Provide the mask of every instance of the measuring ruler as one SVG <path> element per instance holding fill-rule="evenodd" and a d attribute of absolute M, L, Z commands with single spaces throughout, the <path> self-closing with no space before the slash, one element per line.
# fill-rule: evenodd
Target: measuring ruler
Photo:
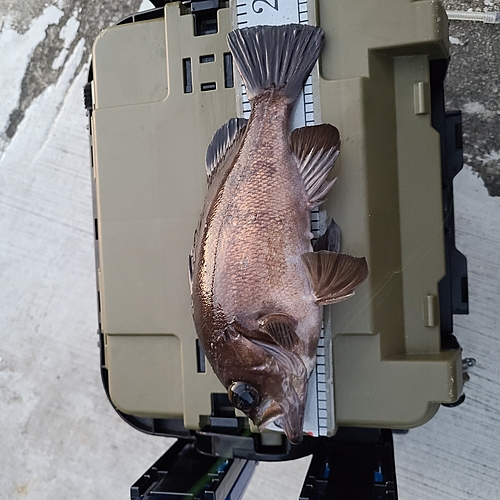
<path fill-rule="evenodd" d="M 328 366 L 325 351 L 325 332 L 322 326 L 317 352 L 317 361 L 308 383 L 308 395 L 305 412 L 303 431 L 313 436 L 327 436 L 329 428 L 334 429 L 333 392 L 333 383 L 328 390 L 326 380 L 328 367 L 331 366 L 331 356 L 328 356 Z M 310 8 L 308 0 L 236 0 L 236 8 L 234 20 L 235 29 L 261 25 L 310 24 Z M 319 89 L 318 85 L 313 85 L 313 76 L 309 75 L 304 87 L 295 104 L 291 116 L 291 129 L 315 124 L 315 114 L 319 118 L 319 96 L 314 94 L 314 88 Z M 311 230 L 316 239 L 326 228 L 326 216 L 322 217 L 318 209 L 311 211 Z M 248 120 L 251 110 L 251 106 L 248 100 L 245 85 L 241 83 L 239 93 L 237 97 L 241 115 Z M 282 430 L 272 423 L 268 428 L 274 430 Z"/>

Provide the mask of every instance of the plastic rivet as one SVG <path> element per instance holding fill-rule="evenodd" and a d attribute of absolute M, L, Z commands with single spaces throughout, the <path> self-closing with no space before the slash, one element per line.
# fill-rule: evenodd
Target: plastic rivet
<path fill-rule="evenodd" d="M 424 325 L 427 327 L 435 327 L 439 325 L 439 308 L 438 297 L 433 294 L 429 294 L 423 297 L 423 313 Z"/>
<path fill-rule="evenodd" d="M 430 113 L 429 85 L 428 82 L 419 82 L 414 84 L 414 111 L 416 115 L 425 115 Z"/>

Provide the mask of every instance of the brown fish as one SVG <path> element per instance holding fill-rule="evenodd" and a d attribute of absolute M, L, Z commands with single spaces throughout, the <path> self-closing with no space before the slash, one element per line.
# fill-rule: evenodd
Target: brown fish
<path fill-rule="evenodd" d="M 290 134 L 289 123 L 291 109 L 318 57 L 324 40 L 324 33 L 320 28 L 304 25 L 280 26 L 260 26 L 234 31 L 228 35 L 228 44 L 245 85 L 252 108 L 250 119 L 231 119 L 216 132 L 207 152 L 208 190 L 190 261 L 193 315 L 197 333 L 207 358 L 235 406 L 242 410 L 261 428 L 273 421 L 282 427 L 290 441 L 295 443 L 301 440 L 308 378 L 315 365 L 315 355 L 322 323 L 322 305 L 337 302 L 350 296 L 367 275 L 366 260 L 332 252 L 332 235 L 327 234 L 320 240 L 323 250 L 312 252 L 309 211 L 321 203 L 334 182 L 325 180 L 337 156 L 340 142 L 338 130 L 329 124 L 297 129 Z"/>

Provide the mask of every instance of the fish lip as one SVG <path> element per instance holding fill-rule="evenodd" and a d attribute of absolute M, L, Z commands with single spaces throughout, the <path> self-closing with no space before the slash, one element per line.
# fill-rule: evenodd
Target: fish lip
<path fill-rule="evenodd" d="M 280 421 L 280 423 L 276 425 L 281 428 L 286 435 L 288 440 L 294 445 L 298 444 L 302 441 L 303 437 L 302 425 L 298 426 L 300 430 L 297 433 L 297 430 L 292 428 L 287 418 L 284 414 L 279 414 L 269 419 L 262 423 L 258 427 L 259 431 L 261 432 L 267 428 L 272 422 Z"/>
<path fill-rule="evenodd" d="M 292 389 L 291 393 L 293 394 L 291 399 L 285 399 L 280 402 L 272 400 L 267 403 L 260 415 L 259 422 L 256 422 L 260 432 L 272 423 L 276 423 L 283 431 L 286 435 L 289 441 L 293 444 L 298 444 L 302 441 L 303 433 L 303 426 L 305 403 L 296 392 Z"/>
<path fill-rule="evenodd" d="M 259 431 L 261 432 L 266 429 L 269 425 L 277 420 L 282 417 L 284 416 L 282 415 L 277 415 L 275 416 L 270 418 L 264 422 L 261 422 L 258 426 Z"/>
<path fill-rule="evenodd" d="M 298 444 L 302 441 L 303 437 L 303 429 L 302 431 L 303 423 L 303 417 L 299 422 L 299 424 L 297 428 L 291 425 L 290 419 L 285 415 L 283 415 L 282 422 L 282 427 L 289 441 L 294 445 Z"/>
<path fill-rule="evenodd" d="M 277 423 L 277 425 L 285 434 L 290 442 L 295 445 L 300 443 L 303 438 L 303 434 L 302 430 L 299 432 L 293 432 L 291 428 L 282 422 L 286 422 L 286 418 L 284 414 L 282 414 L 271 418 L 262 423 L 258 427 L 259 431 L 267 430 L 268 426 L 272 423 L 277 421 L 281 421 L 281 423 Z"/>

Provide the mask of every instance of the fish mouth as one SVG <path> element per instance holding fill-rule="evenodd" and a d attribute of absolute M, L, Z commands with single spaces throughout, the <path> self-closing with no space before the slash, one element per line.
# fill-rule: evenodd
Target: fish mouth
<path fill-rule="evenodd" d="M 282 416 L 284 417 L 277 422 L 283 429 L 289 440 L 292 444 L 299 444 L 303 438 L 302 423 L 298 428 L 292 424 L 292 422 L 286 416 Z"/>
<path fill-rule="evenodd" d="M 281 404 L 273 400 L 264 410 L 258 424 L 259 430 L 263 430 L 273 423 L 282 429 L 292 444 L 297 444 L 302 441 L 303 433 L 303 422 L 305 405 L 299 399 L 296 393 L 291 401 L 285 401 Z"/>

